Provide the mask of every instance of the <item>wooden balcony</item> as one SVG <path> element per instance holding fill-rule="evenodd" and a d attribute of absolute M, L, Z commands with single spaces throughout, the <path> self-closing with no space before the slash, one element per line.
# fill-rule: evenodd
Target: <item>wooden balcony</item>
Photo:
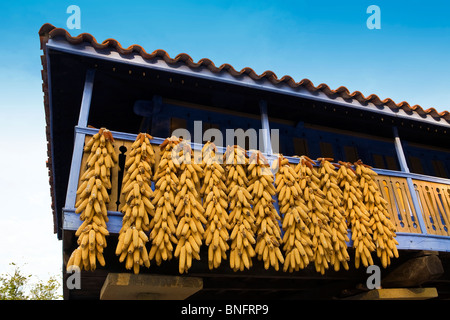
<path fill-rule="evenodd" d="M 446 252 L 450 252 L 450 179 L 446 179 L 396 171 L 374 169 L 378 174 L 377 179 L 378 185 L 384 199 L 388 201 L 391 218 L 397 228 L 398 250 L 428 250 Z M 121 163 L 125 163 L 128 150 L 135 139 L 136 135 L 118 132 L 113 132 L 116 151 L 119 156 L 119 165 L 112 170 L 112 186 L 108 208 L 109 221 L 107 225 L 111 235 L 118 234 L 122 224 L 122 214 L 119 210 L 120 204 L 123 200 L 120 194 L 120 189 L 123 171 L 120 167 Z M 81 169 L 84 167 L 87 155 L 83 153 L 82 143 L 97 131 L 96 129 L 76 127 L 76 133 L 82 136 L 81 143 L 75 145 L 71 176 L 67 193 L 66 206 L 63 210 L 63 230 L 76 231 L 82 221 L 75 212 L 74 204 L 78 200 L 76 195 Z M 159 145 L 165 140 L 161 138 L 153 138 L 152 143 L 158 162 L 159 154 Z M 201 150 L 202 145 L 192 144 L 194 152 Z M 298 158 L 292 157 L 286 157 L 293 163 L 298 162 Z M 267 155 L 269 159 L 274 156 Z M 219 148 L 219 153 L 224 151 Z"/>

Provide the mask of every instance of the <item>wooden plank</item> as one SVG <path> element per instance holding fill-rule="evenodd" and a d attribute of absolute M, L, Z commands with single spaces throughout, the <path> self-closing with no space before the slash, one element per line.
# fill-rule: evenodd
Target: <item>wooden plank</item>
<path fill-rule="evenodd" d="M 392 156 L 384 155 L 387 167 L 387 169 L 391 170 L 395 170 L 398 171 L 399 169 L 397 160 L 393 157 Z"/>
<path fill-rule="evenodd" d="M 411 177 L 406 177 L 406 180 L 409 192 L 412 202 L 412 206 L 417 213 L 420 213 L 421 211 L 420 203 L 417 196 L 415 187 L 413 181 Z M 417 214 L 417 219 L 421 229 L 421 232 L 427 234 L 424 222 L 424 219 L 422 214 Z"/>
<path fill-rule="evenodd" d="M 442 185 L 441 188 L 441 196 L 443 204 L 443 209 L 445 213 L 446 221 L 447 232 L 449 232 L 450 230 L 450 224 L 449 220 L 450 214 L 450 186 L 446 185 Z"/>
<path fill-rule="evenodd" d="M 445 235 L 442 224 L 441 217 L 439 213 L 438 205 L 434 194 L 434 189 L 431 184 L 427 184 L 427 186 L 425 186 L 425 197 L 428 201 L 429 202 L 429 206 L 432 210 L 431 211 L 431 215 L 434 222 L 435 232 L 436 234 L 441 235 Z"/>
<path fill-rule="evenodd" d="M 425 196 L 425 193 L 423 189 L 423 184 L 419 183 L 418 181 L 414 181 L 418 195 L 418 199 L 419 199 L 422 211 L 422 214 L 424 218 L 424 222 L 426 226 L 427 233 L 434 234 L 436 234 L 433 228 L 433 222 L 430 220 L 431 216 L 431 210 L 429 209 L 429 205 Z"/>
<path fill-rule="evenodd" d="M 396 227 L 396 229 L 400 232 L 403 227 L 401 226 L 400 221 L 398 216 L 398 212 L 395 204 L 394 195 L 391 191 L 392 189 L 392 184 L 389 177 L 385 176 L 381 176 L 379 175 L 375 178 L 378 184 L 379 189 L 383 198 L 388 202 L 388 210 L 390 214 L 390 217 Z"/>
<path fill-rule="evenodd" d="M 433 218 L 435 222 L 435 225 L 437 234 L 442 235 L 446 235 L 446 233 L 443 227 L 441 216 L 439 213 L 438 203 L 437 203 L 434 192 L 434 189 L 432 185 L 428 184 L 428 189 L 427 196 L 431 204 L 431 206 L 433 210 Z"/>
<path fill-rule="evenodd" d="M 409 216 L 411 220 L 411 228 L 410 232 L 413 232 L 422 233 L 422 229 L 421 225 L 422 225 L 419 220 L 419 215 L 421 215 L 421 212 L 417 212 L 417 209 L 414 204 L 413 196 L 410 192 L 415 192 L 415 190 L 410 190 L 407 185 L 406 185 L 404 189 L 404 194 L 407 201 L 409 205 L 410 213 L 409 211 Z M 412 221 L 412 217 L 414 217 L 414 222 Z"/>
<path fill-rule="evenodd" d="M 409 156 L 409 162 L 411 165 L 411 171 L 415 173 L 421 174 L 425 174 L 422 164 L 421 159 L 418 157 L 413 156 Z"/>
<path fill-rule="evenodd" d="M 439 177 L 423 175 L 419 174 L 397 171 L 391 170 L 376 168 L 371 169 L 380 175 L 384 175 L 392 177 L 395 176 L 395 177 L 410 178 L 416 180 L 427 182 L 437 183 L 439 184 L 450 185 L 450 179 L 443 178 Z"/>
<path fill-rule="evenodd" d="M 414 180 L 414 183 L 417 187 L 428 232 L 432 234 L 443 235 L 450 235 L 449 225 L 450 221 L 449 217 L 450 213 L 450 209 L 448 205 L 448 191 L 442 192 L 438 192 L 437 189 L 444 190 L 448 190 L 448 186 L 443 184 L 434 183 L 417 180 Z M 440 193 L 441 199 L 439 196 Z"/>
<path fill-rule="evenodd" d="M 447 215 L 442 202 L 442 195 L 440 191 L 437 190 L 441 190 L 440 188 L 435 186 L 436 187 L 432 187 L 432 191 L 433 199 L 437 206 L 437 210 L 436 214 L 440 217 L 439 222 L 442 236 L 443 235 L 449 235 L 448 225 L 449 226 L 450 225 L 448 219 L 448 215 Z"/>
<path fill-rule="evenodd" d="M 426 235 L 418 233 L 407 233 L 397 232 L 396 239 L 400 244 L 396 246 L 400 250 L 434 250 L 442 252 L 450 252 L 450 237 L 434 235 Z M 82 222 L 79 217 L 79 214 L 75 214 L 74 211 L 65 211 L 64 214 L 63 229 L 69 231 L 76 231 Z M 122 216 L 120 212 L 108 212 L 109 221 L 107 223 L 107 228 L 111 235 L 118 235 L 119 231 L 122 226 Z M 352 247 L 352 241 L 346 244 L 350 247 Z M 277 202 L 273 204 L 278 208 Z M 351 240 L 351 233 L 349 233 L 349 237 Z"/>
<path fill-rule="evenodd" d="M 203 288 L 203 282 L 201 278 L 193 277 L 169 276 L 162 275 L 144 274 L 118 273 L 109 273 L 102 287 L 100 295 L 100 300 L 183 300 L 197 292 Z"/>
<path fill-rule="evenodd" d="M 332 144 L 327 142 L 320 142 L 320 148 L 322 156 L 325 157 L 333 158 L 335 157 Z"/>
<path fill-rule="evenodd" d="M 354 146 L 344 146 L 345 161 L 353 163 L 357 161 L 357 160 L 361 158 L 358 155 L 358 151 L 356 147 Z"/>
<path fill-rule="evenodd" d="M 408 224 L 405 222 L 406 218 L 404 212 L 401 208 L 399 203 L 398 194 L 396 191 L 397 187 L 396 184 L 396 180 L 391 177 L 386 177 L 388 191 L 389 193 L 389 201 L 391 201 L 391 207 L 393 211 L 392 214 L 393 214 L 397 229 L 398 232 L 413 232 L 415 231 L 410 229 Z"/>
<path fill-rule="evenodd" d="M 121 201 L 119 191 L 119 185 L 121 185 L 121 178 L 124 173 L 117 164 L 112 168 L 111 173 L 111 185 L 112 187 L 110 191 L 110 201 L 107 205 L 107 210 L 112 211 L 119 211 Z M 128 152 L 130 150 L 131 142 L 115 140 L 114 147 L 115 151 L 118 156 L 122 154 L 121 147 L 126 147 Z M 126 161 L 126 157 L 124 162 L 123 163 Z"/>
<path fill-rule="evenodd" d="M 409 202 L 408 195 L 410 198 L 410 193 L 408 187 L 406 183 L 406 179 L 398 178 L 390 178 L 394 180 L 397 187 L 398 195 L 398 201 L 401 205 L 402 209 L 402 217 L 405 224 L 410 232 L 415 232 L 417 229 L 417 223 L 415 228 L 412 219 L 412 215 L 415 211 L 413 208 L 412 202 L 413 201 Z M 417 221 L 417 217 L 415 217 L 416 221 Z"/>
<path fill-rule="evenodd" d="M 63 229 L 67 231 L 75 231 L 79 228 L 83 221 L 80 218 L 80 214 L 75 213 L 74 210 L 64 210 Z M 108 211 L 108 220 L 106 223 L 107 229 L 111 235 L 118 234 L 122 226 L 122 219 L 123 215 L 121 212 L 113 211 Z"/>
<path fill-rule="evenodd" d="M 350 297 L 349 297 L 344 300 L 424 300 L 428 299 L 437 298 L 438 294 L 436 288 L 433 287 L 429 288 L 404 288 L 376 289 L 369 291 Z"/>
<path fill-rule="evenodd" d="M 403 228 L 407 230 L 408 231 L 410 231 L 410 221 L 408 220 L 407 207 L 404 201 L 403 194 L 403 189 L 401 183 L 402 182 L 397 179 L 399 178 L 391 178 L 392 183 L 393 187 L 393 191 L 395 195 L 395 201 L 396 201 L 400 216 L 401 216 L 401 221 L 403 225 Z"/>
<path fill-rule="evenodd" d="M 381 169 L 386 169 L 386 167 L 384 161 L 383 156 L 375 153 L 372 154 L 372 155 L 374 166 Z"/>
<path fill-rule="evenodd" d="M 294 136 L 293 141 L 295 154 L 300 155 L 309 155 L 308 148 L 307 140 L 303 138 L 295 137 Z"/>
<path fill-rule="evenodd" d="M 396 239 L 400 243 L 397 246 L 398 250 L 433 250 L 443 252 L 450 252 L 450 237 L 444 236 L 435 235 L 418 233 L 397 233 Z"/>

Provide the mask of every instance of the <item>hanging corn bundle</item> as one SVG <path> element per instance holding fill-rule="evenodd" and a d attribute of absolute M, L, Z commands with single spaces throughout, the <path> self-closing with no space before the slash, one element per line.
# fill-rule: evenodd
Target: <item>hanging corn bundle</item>
<path fill-rule="evenodd" d="M 390 219 L 386 200 L 382 197 L 377 184 L 374 178 L 377 174 L 370 166 L 363 164 L 361 160 L 360 160 L 355 163 L 355 171 L 360 190 L 362 190 L 363 201 L 366 207 L 370 217 L 370 226 L 373 240 L 376 247 L 377 256 L 381 259 L 382 265 L 385 269 L 390 263 L 390 259 L 394 257 L 398 259 L 398 251 L 396 246 L 398 243 L 395 237 L 396 228 Z"/>
<path fill-rule="evenodd" d="M 248 172 L 249 184 L 248 190 L 252 196 L 254 204 L 253 209 L 256 220 L 257 237 L 255 249 L 259 260 L 263 259 L 265 270 L 271 266 L 278 271 L 280 263 L 284 264 L 284 257 L 280 249 L 281 241 L 282 243 L 280 222 L 281 218 L 274 206 L 275 201 L 272 197 L 276 195 L 276 189 L 274 185 L 274 176 L 268 161 L 259 150 L 251 153 L 249 160 Z"/>
<path fill-rule="evenodd" d="M 296 167 L 296 173 L 300 176 L 304 177 L 305 182 L 301 179 L 300 184 L 306 185 L 303 191 L 303 198 L 309 211 L 310 220 L 308 226 L 310 232 L 313 252 L 313 259 L 316 271 L 324 274 L 326 269 L 328 269 L 332 254 L 333 247 L 331 241 L 332 233 L 330 224 L 330 220 L 328 216 L 328 208 L 332 203 L 326 199 L 326 195 L 321 188 L 328 176 L 323 175 L 321 168 L 314 168 L 315 162 L 303 155 Z"/>
<path fill-rule="evenodd" d="M 206 228 L 204 236 L 205 243 L 208 247 L 208 263 L 209 269 L 218 268 L 223 259 L 227 259 L 227 252 L 229 249 L 228 239 L 229 241 L 228 204 L 227 188 L 225 184 L 226 178 L 226 174 L 225 170 L 219 162 L 216 154 L 217 150 L 215 144 L 208 141 L 202 149 L 202 166 L 204 174 L 203 184 L 200 193 L 203 199 L 203 207 L 205 210 L 205 218 L 207 219 Z"/>
<path fill-rule="evenodd" d="M 177 154 L 175 164 L 178 168 L 178 173 L 179 177 L 178 186 L 180 190 L 176 195 L 174 200 L 175 206 L 175 213 L 178 223 L 176 230 L 176 235 L 178 242 L 174 254 L 179 260 L 179 273 L 189 272 L 188 271 L 192 265 L 192 259 L 200 260 L 200 248 L 202 244 L 205 231 L 203 225 L 207 222 L 204 216 L 205 210 L 201 203 L 201 198 L 199 193 L 200 187 L 200 181 L 203 171 L 198 164 L 194 163 L 193 152 L 190 146 L 187 142 L 183 141 L 176 146 Z"/>
<path fill-rule="evenodd" d="M 87 142 L 84 147 L 84 152 L 89 154 L 84 171 L 80 179 L 80 184 L 76 193 L 80 197 L 75 206 L 75 212 L 80 214 L 80 219 L 84 221 L 77 230 L 75 234 L 78 238 L 77 242 L 78 248 L 73 251 L 67 264 L 67 271 L 72 270 L 74 266 L 80 269 L 91 270 L 95 270 L 97 260 L 102 267 L 106 264 L 103 255 L 103 249 L 107 246 L 106 238 L 109 234 L 106 224 L 108 220 L 106 204 L 110 201 L 108 191 L 111 187 L 111 170 L 118 161 L 113 144 L 114 140 L 110 131 L 102 127 L 98 133 L 94 134 Z"/>
<path fill-rule="evenodd" d="M 157 265 L 160 265 L 162 261 L 171 260 L 173 256 L 173 245 L 177 243 L 176 232 L 176 228 L 178 224 L 175 214 L 176 203 L 175 202 L 175 195 L 181 191 L 179 187 L 178 169 L 172 158 L 173 154 L 172 151 L 182 140 L 174 136 L 166 139 L 160 146 L 160 160 L 157 165 L 154 177 L 155 185 L 152 203 L 155 206 L 154 215 L 150 222 L 150 233 L 149 238 L 151 241 L 151 247 L 149 253 L 149 260 L 155 260 Z"/>
<path fill-rule="evenodd" d="M 125 173 L 122 182 L 122 192 L 125 201 L 120 210 L 124 215 L 122 221 L 122 227 L 119 233 L 118 243 L 115 252 L 119 257 L 120 262 L 125 262 L 125 266 L 128 270 L 133 269 L 134 274 L 138 274 L 142 264 L 149 268 L 150 264 L 146 245 L 149 240 L 146 233 L 150 230 L 150 217 L 154 215 L 155 208 L 150 199 L 153 198 L 153 192 L 151 188 L 153 172 L 153 167 L 155 163 L 155 155 L 152 145 L 150 144 L 151 136 L 145 133 L 139 133 L 132 145 L 127 159 L 125 163 Z"/>
<path fill-rule="evenodd" d="M 328 241 L 330 258 L 330 263 L 334 268 L 335 271 L 339 271 L 341 264 L 347 271 L 349 267 L 348 262 L 350 258 L 347 249 L 347 242 L 349 242 L 345 213 L 341 205 L 343 196 L 342 191 L 338 185 L 338 174 L 335 166 L 331 163 L 332 159 L 326 158 L 318 158 L 318 171 L 320 175 L 320 182 L 319 187 L 324 197 L 322 205 L 325 214 L 327 218 L 327 223 L 329 227 L 327 230 L 330 234 L 331 237 L 326 237 Z"/>
<path fill-rule="evenodd" d="M 234 271 L 248 269 L 252 266 L 252 258 L 256 255 L 253 246 L 256 243 L 255 236 L 256 229 L 254 212 L 252 208 L 253 202 L 251 194 L 247 190 L 249 183 L 247 172 L 248 160 L 245 150 L 238 146 L 228 146 L 226 151 L 223 156 L 227 171 L 227 177 L 226 182 L 229 198 L 229 224 L 231 231 L 230 238 L 231 242 L 230 259 L 230 266 Z"/>
<path fill-rule="evenodd" d="M 361 263 L 366 267 L 373 264 L 373 259 L 371 253 L 377 249 L 372 237 L 371 222 L 370 214 L 364 204 L 364 198 L 362 190 L 357 180 L 357 176 L 355 171 L 350 163 L 339 161 L 340 167 L 338 171 L 338 177 L 339 185 L 343 193 L 343 204 L 348 226 L 351 231 L 352 246 L 355 250 L 355 267 L 358 269 Z"/>
<path fill-rule="evenodd" d="M 311 236 L 308 226 L 311 220 L 309 216 L 310 209 L 306 205 L 304 199 L 304 192 L 300 186 L 299 182 L 299 178 L 293 167 L 289 164 L 289 160 L 280 155 L 272 164 L 273 172 L 276 172 L 275 181 L 279 210 L 282 217 L 282 228 L 284 232 L 282 241 L 285 260 L 282 270 L 291 272 L 303 269 L 312 261 L 313 256 Z"/>

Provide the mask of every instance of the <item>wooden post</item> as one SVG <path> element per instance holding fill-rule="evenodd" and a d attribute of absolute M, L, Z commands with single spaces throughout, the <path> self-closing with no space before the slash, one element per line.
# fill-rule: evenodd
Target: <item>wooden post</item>
<path fill-rule="evenodd" d="M 92 98 L 93 88 L 94 81 L 95 69 L 89 69 L 86 71 L 86 75 L 84 87 L 82 99 L 80 110 L 78 125 L 80 127 L 86 127 L 87 125 L 90 108 Z"/>
<path fill-rule="evenodd" d="M 267 107 L 267 103 L 265 100 L 261 100 L 259 103 L 261 115 L 261 121 L 263 132 L 263 145 L 261 149 L 262 152 L 271 156 L 272 152 L 271 139 L 269 122 L 268 115 Z"/>
<path fill-rule="evenodd" d="M 75 131 L 75 139 L 70 171 L 67 190 L 65 206 L 63 210 L 70 209 L 74 209 L 77 189 L 80 172 L 80 168 L 83 154 L 83 148 L 85 140 L 85 133 L 80 133 Z M 87 124 L 92 96 L 95 71 L 94 69 L 87 70 L 79 116 L 78 126 L 84 128 L 88 125 Z"/>
<path fill-rule="evenodd" d="M 394 140 L 396 152 L 399 162 L 402 173 L 403 172 L 410 173 L 407 163 L 404 153 L 401 141 L 398 132 L 398 128 L 394 126 L 393 129 Z"/>

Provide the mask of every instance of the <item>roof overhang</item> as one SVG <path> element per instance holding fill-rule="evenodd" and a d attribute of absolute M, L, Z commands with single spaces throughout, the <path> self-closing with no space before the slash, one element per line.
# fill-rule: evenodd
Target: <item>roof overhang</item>
<path fill-rule="evenodd" d="M 432 125 L 450 128 L 450 118 L 447 112 L 437 113 L 434 109 L 426 111 L 417 106 L 414 108 L 403 105 L 393 107 L 390 99 L 382 103 L 375 103 L 376 98 L 358 98 L 356 94 L 352 96 L 343 91 L 337 92 L 323 88 L 312 89 L 309 85 L 293 85 L 288 81 L 274 81 L 267 77 L 252 77 L 250 72 L 235 74 L 221 70 L 219 72 L 203 65 L 193 67 L 188 64 L 185 59 L 174 62 L 155 57 L 147 59 L 139 52 L 132 52 L 124 54 L 110 47 L 102 48 L 96 48 L 89 42 L 84 42 L 73 44 L 67 41 L 65 37 L 50 38 L 47 44 L 47 49 L 108 61 L 136 66 L 159 71 L 169 71 L 173 73 L 219 82 L 286 95 L 343 106 L 354 109 L 407 120 L 413 120 Z"/>

